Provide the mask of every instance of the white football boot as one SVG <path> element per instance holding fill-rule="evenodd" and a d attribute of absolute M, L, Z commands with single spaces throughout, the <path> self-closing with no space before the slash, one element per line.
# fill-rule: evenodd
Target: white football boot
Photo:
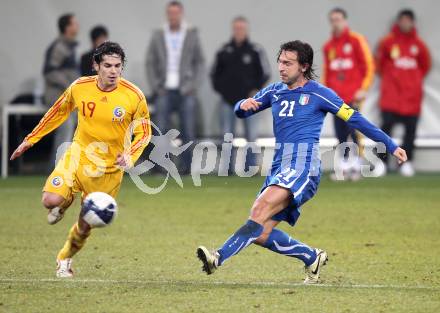
<path fill-rule="evenodd" d="M 56 273 L 56 277 L 61 278 L 72 278 L 73 276 L 72 263 L 72 259 L 70 258 L 63 260 L 57 260 L 57 266 Z"/>
<path fill-rule="evenodd" d="M 219 255 L 217 251 L 214 251 L 210 252 L 207 248 L 203 246 L 199 246 L 197 250 L 197 256 L 203 264 L 202 269 L 205 272 L 209 275 L 213 273 L 218 267 L 218 260 L 220 255 Z"/>
<path fill-rule="evenodd" d="M 49 209 L 48 211 L 47 220 L 50 225 L 53 225 L 59 222 L 64 216 L 64 214 L 65 210 L 60 208 L 61 207 L 56 207 L 52 209 Z"/>
<path fill-rule="evenodd" d="M 319 278 L 320 272 L 323 266 L 327 264 L 328 258 L 326 251 L 319 249 L 315 249 L 316 253 L 317 256 L 315 262 L 310 265 L 305 267 L 306 279 L 305 277 L 304 284 L 316 284 L 319 282 Z"/>

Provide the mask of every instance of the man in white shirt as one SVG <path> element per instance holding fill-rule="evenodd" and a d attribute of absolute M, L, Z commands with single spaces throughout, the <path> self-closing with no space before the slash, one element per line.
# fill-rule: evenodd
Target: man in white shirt
<path fill-rule="evenodd" d="M 171 116 L 177 112 L 179 124 L 177 128 L 182 134 L 181 140 L 185 143 L 195 139 L 196 113 L 196 103 L 195 96 L 197 88 L 201 81 L 205 62 L 201 48 L 197 29 L 188 25 L 183 19 L 184 7 L 179 1 L 170 1 L 166 8 L 167 23 L 160 29 L 154 31 L 147 54 L 147 78 L 156 97 L 155 101 L 156 115 L 154 120 L 163 134 L 171 128 Z M 192 156 L 188 148 L 183 154 L 179 164 L 181 174 L 189 174 Z"/>

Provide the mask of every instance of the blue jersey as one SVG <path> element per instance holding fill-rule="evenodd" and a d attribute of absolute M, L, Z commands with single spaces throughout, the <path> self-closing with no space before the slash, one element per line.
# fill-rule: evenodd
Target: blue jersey
<path fill-rule="evenodd" d="M 276 147 L 271 172 L 264 184 L 262 190 L 271 185 L 277 185 L 291 190 L 293 196 L 290 206 L 272 218 L 286 221 L 293 225 L 298 217 L 300 206 L 315 195 L 319 184 L 320 177 L 319 140 L 325 116 L 329 112 L 344 120 L 350 127 L 358 130 L 366 136 L 375 141 L 384 143 L 388 152 L 393 153 L 398 147 L 388 135 L 365 119 L 361 114 L 349 106 L 332 90 L 315 81 L 309 80 L 304 86 L 289 90 L 285 84 L 280 82 L 272 84 L 258 92 L 253 98 L 261 103 L 257 111 L 244 111 L 239 107 L 245 99 L 238 102 L 235 106 L 235 113 L 240 118 L 245 118 L 268 108 L 272 109 L 273 123 L 273 129 L 276 142 Z"/>
<path fill-rule="evenodd" d="M 240 118 L 244 118 L 270 107 L 272 108 L 273 124 L 273 129 L 277 147 L 273 160 L 274 164 L 280 164 L 284 155 L 289 154 L 286 150 L 290 149 L 292 153 L 292 160 L 302 155 L 308 144 L 308 152 L 309 156 L 316 152 L 316 148 L 312 148 L 313 144 L 318 144 L 325 116 L 329 112 L 336 115 L 347 122 L 349 126 L 358 130 L 366 136 L 377 142 L 383 142 L 389 152 L 393 153 L 397 146 L 388 135 L 365 119 L 361 114 L 344 103 L 342 99 L 332 90 L 315 81 L 310 80 L 303 86 L 290 91 L 284 83 L 278 83 L 272 84 L 258 92 L 253 98 L 262 104 L 257 111 L 244 111 L 240 109 L 240 105 L 244 100 L 239 101 L 235 107 L 235 113 Z"/>

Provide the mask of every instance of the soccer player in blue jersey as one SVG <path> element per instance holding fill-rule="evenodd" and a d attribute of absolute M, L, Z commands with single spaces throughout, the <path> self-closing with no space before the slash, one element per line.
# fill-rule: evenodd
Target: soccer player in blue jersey
<path fill-rule="evenodd" d="M 358 112 L 346 104 L 330 89 L 313 80 L 315 76 L 313 69 L 313 49 L 309 44 L 296 40 L 281 45 L 278 55 L 278 65 L 281 81 L 270 85 L 257 93 L 254 97 L 239 101 L 234 108 L 238 118 L 245 118 L 268 108 L 272 109 L 274 135 L 276 140 L 276 149 L 270 174 L 265 181 L 259 195 L 253 204 L 249 218 L 218 250 L 210 251 L 204 246 L 197 247 L 197 255 L 203 264 L 203 269 L 209 276 L 228 259 L 253 243 L 261 246 L 279 254 L 297 258 L 304 262 L 306 275 L 304 283 L 310 284 L 318 283 L 321 268 L 328 261 L 327 253 L 323 250 L 311 247 L 295 239 L 276 227 L 283 220 L 294 226 L 300 215 L 300 207 L 316 194 L 321 175 L 318 145 L 324 118 L 328 112 L 336 115 L 371 139 L 385 144 L 387 151 L 395 156 L 400 164 L 407 160 L 406 152 L 395 144 L 390 137 L 368 121 Z"/>

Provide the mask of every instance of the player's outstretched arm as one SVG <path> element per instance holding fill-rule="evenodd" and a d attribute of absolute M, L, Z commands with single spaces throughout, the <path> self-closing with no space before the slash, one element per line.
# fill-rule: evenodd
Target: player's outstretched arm
<path fill-rule="evenodd" d="M 363 117 L 362 114 L 355 110 L 351 107 L 344 103 L 342 99 L 331 90 L 327 88 L 321 93 L 316 93 L 314 94 L 324 100 L 320 104 L 322 110 L 329 112 L 335 115 L 346 122 L 350 127 L 358 130 L 367 137 L 377 142 L 381 142 L 386 146 L 387 152 L 394 155 L 398 160 L 399 164 L 407 161 L 406 152 L 395 143 L 387 134 Z"/>
<path fill-rule="evenodd" d="M 271 100 L 272 94 L 275 90 L 274 85 L 269 85 L 269 86 L 261 90 L 253 97 L 241 100 L 236 103 L 234 109 L 235 114 L 239 118 L 246 118 L 254 114 L 264 110 L 271 106 Z"/>
<path fill-rule="evenodd" d="M 42 138 L 57 128 L 66 121 L 70 114 L 75 108 L 72 98 L 71 92 L 72 86 L 77 82 L 75 81 L 57 100 L 52 106 L 46 113 L 32 132 L 25 137 L 25 141 L 33 145 L 40 141 Z"/>
<path fill-rule="evenodd" d="M 246 118 L 256 113 L 261 105 L 261 102 L 259 102 L 252 98 L 247 98 L 249 99 L 245 99 L 241 100 L 235 104 L 234 111 L 237 117 L 240 118 Z"/>
<path fill-rule="evenodd" d="M 11 161 L 19 157 L 26 151 L 33 146 L 32 145 L 32 144 L 26 140 L 24 140 L 15 150 L 12 154 L 10 158 Z"/>
<path fill-rule="evenodd" d="M 54 104 L 46 113 L 32 132 L 28 134 L 21 144 L 15 149 L 10 158 L 11 161 L 19 157 L 26 151 L 30 148 L 42 138 L 49 133 L 61 125 L 68 117 L 73 108 L 72 104 L 70 100 L 71 96 L 71 87 L 69 87 L 57 100 Z"/>
<path fill-rule="evenodd" d="M 257 111 L 262 104 L 262 103 L 252 98 L 248 98 L 240 104 L 240 109 L 244 111 Z"/>
<path fill-rule="evenodd" d="M 358 130 L 363 134 L 369 138 L 377 142 L 381 142 L 385 144 L 387 151 L 397 158 L 399 165 L 407 161 L 406 151 L 400 147 L 385 133 L 380 129 L 370 122 L 365 118 L 358 112 L 353 110 L 353 112 L 349 118 L 345 121 L 349 124 L 349 126 Z"/>
<path fill-rule="evenodd" d="M 395 156 L 400 164 L 407 161 L 406 151 L 399 147 L 388 135 L 375 125 L 362 116 L 362 114 L 355 110 L 344 102 L 333 90 L 324 87 L 320 89 L 320 92 L 312 94 L 324 100 L 320 102 L 320 108 L 325 112 L 329 112 L 335 115 L 347 123 L 352 128 L 356 129 L 369 138 L 376 142 L 380 142 L 384 144 L 387 150 L 387 152 Z"/>

